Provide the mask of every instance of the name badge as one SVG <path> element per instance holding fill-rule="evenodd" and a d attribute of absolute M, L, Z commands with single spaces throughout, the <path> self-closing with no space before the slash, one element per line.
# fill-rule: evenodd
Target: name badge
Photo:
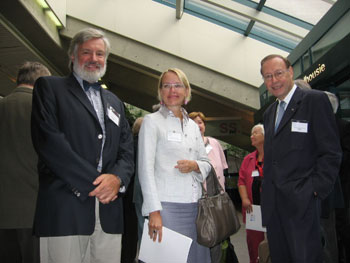
<path fill-rule="evenodd" d="M 300 121 L 292 120 L 291 132 L 308 133 L 308 122 L 304 121 Z"/>
<path fill-rule="evenodd" d="M 169 141 L 180 142 L 182 141 L 182 138 L 181 133 L 178 133 L 174 131 L 169 131 L 167 136 L 167 140 Z"/>
<path fill-rule="evenodd" d="M 253 177 L 258 177 L 259 175 L 259 174 L 258 170 L 254 170 L 251 175 Z"/>
<path fill-rule="evenodd" d="M 110 120 L 111 120 L 118 126 L 119 126 L 120 118 L 120 114 L 111 106 L 109 106 L 107 110 L 107 114 Z"/>

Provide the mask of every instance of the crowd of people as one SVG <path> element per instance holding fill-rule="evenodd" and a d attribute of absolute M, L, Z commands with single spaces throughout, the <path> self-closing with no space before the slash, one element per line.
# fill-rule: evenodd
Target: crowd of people
<path fill-rule="evenodd" d="M 101 30 L 87 28 L 78 32 L 71 41 L 68 51 L 70 74 L 64 77 L 52 76 L 45 66 L 37 62 L 25 62 L 18 72 L 17 87 L 10 95 L 0 99 L 0 153 L 1 180 L 0 193 L 0 262 L 47 262 L 51 263 L 104 262 L 135 262 L 143 233 L 155 242 L 163 242 L 165 227 L 193 239 L 186 259 L 188 263 L 223 262 L 222 244 L 209 248 L 198 243 L 196 224 L 198 205 L 208 174 L 214 169 L 220 184 L 225 190 L 225 170 L 229 168 L 220 141 L 205 135 L 206 117 L 201 111 L 188 114 L 185 108 L 191 99 L 191 85 L 186 75 L 180 68 L 169 68 L 160 74 L 157 92 L 159 104 L 153 112 L 130 123 L 123 102 L 113 93 L 101 87 L 100 79 L 105 75 L 110 48 L 109 41 Z M 259 262 L 258 245 L 264 240 L 268 240 L 271 262 L 295 262 L 299 263 L 344 262 L 349 259 L 349 182 L 350 124 L 336 116 L 338 105 L 336 96 L 312 89 L 294 81 L 293 67 L 287 59 L 279 55 L 269 55 L 261 60 L 261 74 L 268 91 L 277 99 L 266 110 L 261 123 L 251 129 L 251 145 L 256 149 L 244 158 L 239 171 L 238 188 L 242 203 L 243 223 L 253 210 L 260 209 L 266 232 L 246 228 L 246 237 L 250 263 Z M 147 229 L 144 229 L 145 218 L 149 219 Z"/>

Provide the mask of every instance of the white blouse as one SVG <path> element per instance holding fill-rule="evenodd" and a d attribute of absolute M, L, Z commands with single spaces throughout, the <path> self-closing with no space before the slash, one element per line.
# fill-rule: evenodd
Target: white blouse
<path fill-rule="evenodd" d="M 148 216 L 150 212 L 162 210 L 161 201 L 169 202 L 186 203 L 197 202 L 200 197 L 202 192 L 200 183 L 204 181 L 211 169 L 204 145 L 198 126 L 193 120 L 189 119 L 185 109 L 181 109 L 184 117 L 182 122 L 169 110 L 163 105 L 159 111 L 145 116 L 139 133 L 138 150 L 138 171 L 143 197 L 142 215 Z M 175 167 L 178 160 L 194 160 L 197 162 L 200 172 L 182 173 Z"/>

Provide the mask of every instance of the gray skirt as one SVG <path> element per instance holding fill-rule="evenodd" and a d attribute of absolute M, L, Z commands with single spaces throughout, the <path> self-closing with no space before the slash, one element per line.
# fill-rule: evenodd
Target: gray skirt
<path fill-rule="evenodd" d="M 190 249 L 187 263 L 211 263 L 210 252 L 209 248 L 203 246 L 197 243 L 197 236 L 195 220 L 196 220 L 198 208 L 198 203 L 182 203 L 162 202 L 162 208 L 161 213 L 163 226 L 182 234 L 192 239 L 193 241 Z"/>

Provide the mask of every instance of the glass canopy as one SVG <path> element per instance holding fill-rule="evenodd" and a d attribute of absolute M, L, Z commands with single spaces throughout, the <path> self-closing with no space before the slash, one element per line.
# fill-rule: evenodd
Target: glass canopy
<path fill-rule="evenodd" d="M 276 47 L 288 52 L 292 51 L 313 27 L 334 4 L 337 0 L 238 0 L 153 0 L 177 9 L 177 14 L 184 12 L 191 14 L 252 38 Z M 176 18 L 180 19 L 181 15 Z"/>

